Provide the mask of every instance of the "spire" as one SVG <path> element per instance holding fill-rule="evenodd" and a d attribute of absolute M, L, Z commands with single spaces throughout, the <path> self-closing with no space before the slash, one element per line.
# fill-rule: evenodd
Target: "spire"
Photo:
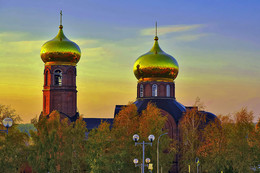
<path fill-rule="evenodd" d="M 154 40 L 157 41 L 158 40 L 157 31 L 157 22 L 156 20 L 155 27 L 155 36 Z"/>
<path fill-rule="evenodd" d="M 156 27 L 155 36 L 157 36 L 157 20 L 155 26 Z"/>
<path fill-rule="evenodd" d="M 60 24 L 59 28 L 62 29 L 63 28 L 62 23 L 62 9 L 60 12 Z"/>

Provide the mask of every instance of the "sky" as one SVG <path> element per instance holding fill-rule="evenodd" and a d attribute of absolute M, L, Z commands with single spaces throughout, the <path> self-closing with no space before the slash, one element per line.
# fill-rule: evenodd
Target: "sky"
<path fill-rule="evenodd" d="M 254 112 L 256 121 L 260 115 L 260 1 L 256 0 L 198 0 L 194 1 L 184 0 L 133 0 L 129 1 L 115 0 L 79 0 L 75 1 L 59 0 L 47 0 L 43 1 L 27 0 L 14 0 L 10 1 L 0 0 L 0 104 L 9 105 L 22 117 L 24 123 L 28 123 L 33 118 L 40 115 L 42 108 L 42 97 L 44 64 L 40 57 L 40 50 L 42 45 L 56 36 L 58 32 L 60 10 L 63 10 L 63 31 L 68 38 L 79 45 L 82 55 L 77 67 L 78 110 L 85 117 L 113 117 L 115 105 L 123 105 L 136 100 L 137 80 L 133 73 L 133 64 L 137 58 L 151 49 L 153 44 L 155 22 L 158 21 L 158 33 L 160 47 L 167 53 L 175 57 L 179 65 L 179 76 L 175 79 L 176 89 L 176 100 L 186 106 L 192 106 L 198 96 L 205 106 L 205 110 L 217 115 L 233 113 L 245 107 Z"/>

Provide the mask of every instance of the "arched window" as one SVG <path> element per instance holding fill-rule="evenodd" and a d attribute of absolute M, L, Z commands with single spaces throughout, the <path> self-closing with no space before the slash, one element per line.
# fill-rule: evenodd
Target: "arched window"
<path fill-rule="evenodd" d="M 166 88 L 166 97 L 170 97 L 170 85 L 167 85 Z"/>
<path fill-rule="evenodd" d="M 157 86 L 158 85 L 154 84 L 152 86 L 152 95 L 153 97 L 157 97 Z"/>
<path fill-rule="evenodd" d="M 55 70 L 54 75 L 54 85 L 61 86 L 62 86 L 62 71 L 60 70 Z"/>
<path fill-rule="evenodd" d="M 140 86 L 140 97 L 143 97 L 143 91 L 144 89 L 142 83 Z"/>

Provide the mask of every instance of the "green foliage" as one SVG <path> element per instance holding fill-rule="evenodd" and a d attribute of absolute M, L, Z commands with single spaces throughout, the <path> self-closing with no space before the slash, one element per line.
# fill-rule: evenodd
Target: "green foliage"
<path fill-rule="evenodd" d="M 87 172 L 99 173 L 104 172 L 109 172 L 108 169 L 109 165 L 113 162 L 109 159 L 109 150 L 111 143 L 111 136 L 109 126 L 109 124 L 105 122 L 102 122 L 97 129 L 93 129 L 88 135 L 88 139 L 86 145 L 86 150 L 87 154 L 86 161 L 88 167 L 87 168 Z"/>
<path fill-rule="evenodd" d="M 107 122 L 102 122 L 99 127 L 88 132 L 84 121 L 80 118 L 75 122 L 72 123 L 55 111 L 50 114 L 50 118 L 43 117 L 40 121 L 33 119 L 33 124 L 19 125 L 15 124 L 13 127 L 9 128 L 9 134 L 0 133 L 0 172 L 17 172 L 28 163 L 35 172 L 41 173 L 52 172 L 52 173 L 69 172 L 111 173 L 118 172 L 140 172 L 140 168 L 135 166 L 133 162 L 133 158 L 138 158 L 140 164 L 142 161 L 142 149 L 141 145 L 135 146 L 132 136 L 139 133 L 140 138 L 139 142 L 148 141 L 147 137 L 151 134 L 155 135 L 155 140 L 152 146 L 146 146 L 145 151 L 146 158 L 149 157 L 154 165 L 152 169 L 156 170 L 156 158 L 157 140 L 160 135 L 166 132 L 165 127 L 167 116 L 163 115 L 161 110 L 157 108 L 154 104 L 149 103 L 146 110 L 139 114 L 135 105 L 131 104 L 123 108 L 115 118 L 112 128 Z M 187 172 L 189 164 L 193 173 L 196 169 L 195 158 L 198 157 L 203 168 L 202 172 L 215 172 L 236 173 L 253 172 L 252 168 L 259 172 L 258 166 L 260 165 L 260 136 L 259 121 L 256 127 L 253 122 L 253 113 L 244 108 L 232 116 L 219 116 L 216 120 L 205 125 L 206 119 L 205 115 L 194 109 L 188 110 L 179 123 L 179 134 L 178 138 L 171 139 L 167 134 L 160 139 L 160 165 L 165 171 L 170 169 L 177 153 L 178 157 L 180 172 Z M 0 115 L 16 118 L 15 111 L 5 106 L 0 106 Z M 30 130 L 31 138 L 25 133 L 20 131 L 28 132 Z M 19 118 L 14 121 L 18 122 Z"/>
<path fill-rule="evenodd" d="M 149 142 L 147 138 L 150 134 L 154 134 L 157 139 L 162 133 L 166 132 L 161 130 L 164 128 L 166 117 L 162 116 L 160 110 L 154 105 L 150 103 L 145 111 L 143 111 L 141 115 L 138 114 L 136 106 L 133 103 L 123 108 L 115 118 L 113 126 L 111 130 L 109 128 L 109 124 L 103 122 L 97 129 L 90 132 L 89 137 L 87 144 L 88 148 L 88 158 L 89 172 L 139 172 L 141 168 L 136 168 L 133 162 L 133 158 L 138 158 L 141 164 L 142 158 L 142 148 L 139 144 L 137 147 L 132 139 L 134 134 L 139 134 L 140 138 L 140 142 L 144 141 Z M 167 170 L 169 169 L 174 158 L 170 143 L 171 143 L 170 137 L 166 136 L 161 140 L 160 150 L 161 156 L 161 165 Z M 149 157 L 154 165 L 154 169 L 156 169 L 156 150 L 157 144 L 155 140 L 152 146 L 146 146 L 146 157 Z"/>
<path fill-rule="evenodd" d="M 17 125 L 21 120 L 20 116 L 16 114 L 15 110 L 13 109 L 9 106 L 7 106 L 0 104 L 0 119 L 1 123 L 4 118 L 8 117 L 13 119 L 14 123 L 12 127 L 8 129 L 8 135 L 5 133 L 1 132 L 0 135 L 0 172 L 17 172 L 26 162 L 26 157 L 28 153 L 29 138 L 27 134 L 20 132 L 17 128 L 16 130 Z M 1 124 L 0 129 L 5 130 L 7 129 Z"/>
<path fill-rule="evenodd" d="M 22 133 L 18 130 L 14 128 L 10 128 L 9 131 L 8 135 L 6 134 L 0 136 L 0 172 L 18 172 L 23 165 L 25 164 L 27 159 L 29 138 L 27 134 L 26 133 Z"/>
<path fill-rule="evenodd" d="M 51 173 L 60 172 L 81 172 L 84 170 L 85 166 L 84 160 L 85 156 L 85 147 L 84 149 L 85 141 L 85 137 L 86 125 L 82 118 L 79 119 L 74 123 L 69 124 L 68 119 L 62 119 L 57 111 L 53 111 L 50 115 L 50 119 L 43 118 L 36 124 L 37 132 L 31 132 L 33 141 L 33 145 L 31 147 L 30 154 L 28 160 L 34 171 L 39 172 L 53 172 Z"/>
<path fill-rule="evenodd" d="M 233 173 L 253 172 L 252 168 L 256 168 L 260 163 L 260 133 L 255 127 L 253 122 L 253 113 L 244 108 L 234 114 L 233 119 L 229 116 L 220 116 L 213 122 L 209 123 L 206 127 L 200 128 L 194 128 L 193 122 L 202 122 L 198 118 L 200 113 L 193 112 L 197 114 L 197 118 L 192 118 L 193 121 L 182 122 L 181 127 L 181 155 L 180 159 L 181 167 L 187 170 L 188 166 L 186 165 L 191 165 L 192 170 L 196 170 L 196 165 L 194 162 L 195 157 L 200 157 L 200 163 L 203 167 L 203 172 L 221 172 L 221 171 Z M 188 111 L 184 117 L 184 120 L 188 113 Z M 190 142 L 191 138 L 193 142 Z"/>
<path fill-rule="evenodd" d="M 179 143 L 180 151 L 179 165 L 181 172 L 187 172 L 188 170 L 188 165 L 191 165 L 191 168 L 194 169 L 196 168 L 195 159 L 197 157 L 197 153 L 200 147 L 202 139 L 202 133 L 206 120 L 205 114 L 198 112 L 198 110 L 194 108 L 194 109 L 187 110 L 185 114 L 182 118 L 179 124 L 180 135 L 180 139 Z"/>

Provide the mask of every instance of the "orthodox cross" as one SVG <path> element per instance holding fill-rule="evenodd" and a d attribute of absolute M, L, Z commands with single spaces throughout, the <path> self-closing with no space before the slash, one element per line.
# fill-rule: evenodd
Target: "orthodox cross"
<path fill-rule="evenodd" d="M 60 25 L 62 25 L 62 9 L 60 12 Z"/>
<path fill-rule="evenodd" d="M 155 36 L 157 36 L 157 22 L 156 20 L 155 29 Z"/>

